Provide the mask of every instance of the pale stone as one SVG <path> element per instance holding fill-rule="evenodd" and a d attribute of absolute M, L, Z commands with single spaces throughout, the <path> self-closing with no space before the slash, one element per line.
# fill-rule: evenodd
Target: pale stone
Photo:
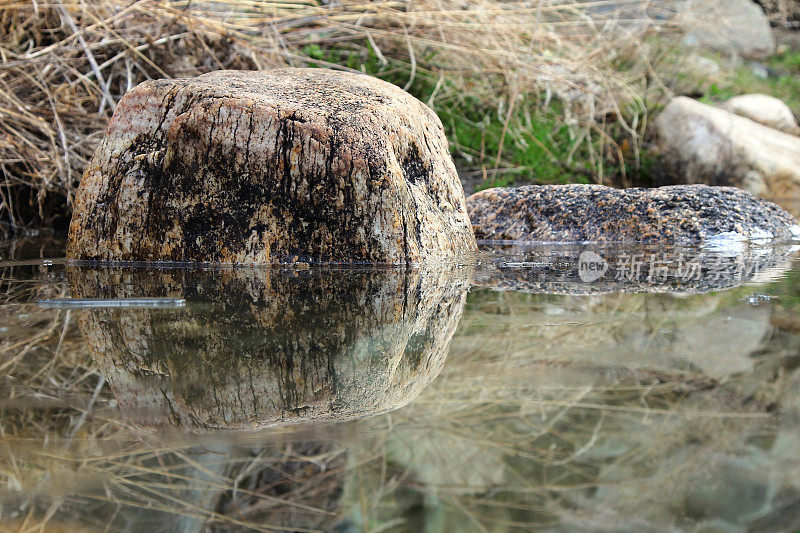
<path fill-rule="evenodd" d="M 678 12 L 677 23 L 686 29 L 687 33 L 684 39 L 684 44 L 717 50 L 722 52 L 751 57 L 763 57 L 775 52 L 775 40 L 768 18 L 761 8 L 750 0 L 686 0 L 674 3 Z"/>
<path fill-rule="evenodd" d="M 745 190 L 755 195 L 762 196 L 768 193 L 766 184 L 762 176 L 757 172 L 751 170 L 745 174 L 741 186 Z"/>
<path fill-rule="evenodd" d="M 735 56 L 753 57 L 760 58 L 774 53 L 776 45 L 769 18 L 760 7 L 750 0 L 635 0 L 605 1 L 578 0 L 580 8 L 590 14 L 597 14 L 606 26 L 619 25 L 629 30 L 652 28 L 664 23 L 681 31 L 684 45 L 701 49 L 711 49 Z M 794 0 L 776 0 L 781 2 Z"/>
<path fill-rule="evenodd" d="M 750 94 L 734 97 L 727 101 L 723 107 L 736 114 L 781 131 L 795 135 L 800 132 L 792 110 L 782 100 L 763 94 Z"/>
<path fill-rule="evenodd" d="M 260 72 L 218 71 L 190 79 L 148 81 L 136 87 L 120 101 L 105 138 L 85 173 L 75 201 L 67 254 L 71 259 L 243 263 L 298 261 L 394 263 L 419 262 L 473 251 L 475 244 L 466 212 L 464 196 L 440 121 L 431 109 L 392 84 L 364 75 L 317 69 L 280 69 Z"/>
<path fill-rule="evenodd" d="M 726 110 L 701 103 L 686 97 L 679 97 L 672 100 L 655 121 L 654 128 L 663 168 L 670 183 L 701 183 L 761 187 L 753 172 L 757 173 L 763 180 L 765 187 L 762 196 L 790 209 L 796 205 L 796 201 L 800 196 L 800 138 L 764 125 Z"/>

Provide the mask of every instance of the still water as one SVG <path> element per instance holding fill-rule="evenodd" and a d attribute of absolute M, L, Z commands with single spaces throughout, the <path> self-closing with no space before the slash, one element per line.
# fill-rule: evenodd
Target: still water
<path fill-rule="evenodd" d="M 511 531 L 534 528 L 546 531 L 794 531 L 800 528 L 800 268 L 796 247 L 721 243 L 703 248 L 482 244 L 479 255 L 450 263 L 406 269 L 332 265 L 258 268 L 68 264 L 60 240 L 33 237 L 0 245 L 3 298 L 0 343 L 0 529 L 40 531 Z"/>

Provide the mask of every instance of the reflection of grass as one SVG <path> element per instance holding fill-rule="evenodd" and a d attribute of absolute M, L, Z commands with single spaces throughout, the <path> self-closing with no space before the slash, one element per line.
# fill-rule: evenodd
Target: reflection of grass
<path fill-rule="evenodd" d="M 439 378 L 410 406 L 386 420 L 372 421 L 382 440 L 363 444 L 364 454 L 376 447 L 385 451 L 368 469 L 352 473 L 359 494 L 380 494 L 379 504 L 369 500 L 350 512 L 367 526 L 380 527 L 401 514 L 410 520 L 396 530 L 427 524 L 459 524 L 464 530 L 487 531 L 555 525 L 580 529 L 630 527 L 661 529 L 677 527 L 686 519 L 702 521 L 705 512 L 712 518 L 726 494 L 711 488 L 742 460 L 756 462 L 763 456 L 751 446 L 757 443 L 768 451 L 774 441 L 776 419 L 767 410 L 774 399 L 755 402 L 750 380 L 761 380 L 756 387 L 792 389 L 788 381 L 771 382 L 773 370 L 762 372 L 781 350 L 773 347 L 751 376 L 730 379 L 725 385 L 697 370 L 674 363 L 670 366 L 655 358 L 642 366 L 642 354 L 625 352 L 625 336 L 643 322 L 655 338 L 667 327 L 679 331 L 703 315 L 725 314 L 730 305 L 741 305 L 737 300 L 708 295 L 676 300 L 654 295 L 622 295 L 576 298 L 478 291 L 473 293 L 452 346 L 448 362 Z M 698 513 L 691 498 L 709 498 L 708 508 Z M 610 360 L 604 358 L 603 346 L 620 347 Z M 384 480 L 395 480 L 393 489 L 381 491 Z"/>
<path fill-rule="evenodd" d="M 115 512 L 132 521 L 155 517 L 165 530 L 183 520 L 223 530 L 315 529 L 338 522 L 372 530 L 444 529 L 487 530 L 560 524 L 566 528 L 594 528 L 633 524 L 660 529 L 679 526 L 678 516 L 701 520 L 689 499 L 733 469 L 739 460 L 769 460 L 769 468 L 792 466 L 795 455 L 763 459 L 777 438 L 784 396 L 792 387 L 790 379 L 773 377 L 791 370 L 784 344 L 766 345 L 753 374 L 713 380 L 697 368 L 632 350 L 626 340 L 637 328 L 653 339 L 665 338 L 706 316 L 724 316 L 751 288 L 679 299 L 655 295 L 614 295 L 602 297 L 571 297 L 473 291 L 443 371 L 414 403 L 394 413 L 348 425 L 261 432 L 234 442 L 224 436 L 195 437 L 183 435 L 148 435 L 134 431 L 118 420 L 112 393 L 101 380 L 77 333 L 75 315 L 66 323 L 66 312 L 8 303 L 0 360 L 4 374 L 0 446 L 0 503 L 4 514 L 24 508 L 20 523 L 31 529 L 41 524 L 75 522 L 102 529 Z M 30 284 L 6 293 L 7 303 L 62 295 L 61 284 Z M 779 294 L 796 293 L 794 279 L 777 285 Z M 20 278 L 19 271 L 5 271 L 4 279 Z M 787 491 L 797 482 L 789 475 Z"/>

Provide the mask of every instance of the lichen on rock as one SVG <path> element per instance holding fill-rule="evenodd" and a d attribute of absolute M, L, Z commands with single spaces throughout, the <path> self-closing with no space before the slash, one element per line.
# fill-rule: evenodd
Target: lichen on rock
<path fill-rule="evenodd" d="M 466 200 L 477 239 L 558 242 L 656 242 L 680 244 L 698 243 L 723 237 L 735 240 L 787 240 L 797 237 L 800 227 L 794 217 L 776 205 L 743 190 L 732 187 L 714 187 L 703 185 L 680 185 L 655 188 L 616 189 L 599 185 L 572 184 L 489 189 L 475 193 Z"/>
<path fill-rule="evenodd" d="M 218 71 L 190 79 L 148 81 L 134 88 L 119 103 L 105 137 L 84 176 L 75 201 L 67 255 L 73 259 L 96 260 L 173 261 L 262 264 L 289 261 L 408 263 L 471 252 L 475 246 L 464 204 L 464 196 L 439 119 L 428 107 L 393 85 L 368 76 L 317 69 L 278 69 L 264 72 Z"/>

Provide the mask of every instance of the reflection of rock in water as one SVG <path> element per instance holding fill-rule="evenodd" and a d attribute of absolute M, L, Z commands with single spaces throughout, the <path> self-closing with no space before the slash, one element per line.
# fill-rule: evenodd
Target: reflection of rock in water
<path fill-rule="evenodd" d="M 144 426 L 172 424 L 203 428 L 246 428 L 308 420 L 347 419 L 388 411 L 406 405 L 439 373 L 447 353 L 447 347 L 464 307 L 469 272 L 460 269 L 431 271 L 414 269 L 297 271 L 273 270 L 205 272 L 201 270 L 144 271 L 133 269 L 72 270 L 73 296 L 86 298 L 159 297 L 184 297 L 188 303 L 184 309 L 93 309 L 81 312 L 80 327 L 121 405 L 135 422 Z"/>
<path fill-rule="evenodd" d="M 474 280 L 477 285 L 503 291 L 516 291 L 552 294 L 603 294 L 617 292 L 701 293 L 735 287 L 749 281 L 765 282 L 788 270 L 792 259 L 796 254 L 796 247 L 787 246 L 771 247 L 751 247 L 738 242 L 729 247 L 708 247 L 700 248 L 646 245 L 605 247 L 565 246 L 483 245 L 484 267 L 478 269 Z"/>
<path fill-rule="evenodd" d="M 677 531 L 797 531 L 800 526 L 800 430 L 800 322 L 796 309 L 797 280 L 793 276 L 761 289 L 774 298 L 755 304 L 746 297 L 752 288 L 682 297 L 661 294 L 618 294 L 607 296 L 556 296 L 474 291 L 451 344 L 450 359 L 435 383 L 425 389 L 418 400 L 392 417 L 391 434 L 375 429 L 383 420 L 369 420 L 386 456 L 353 477 L 342 506 L 355 518 L 372 511 L 372 523 L 384 523 L 403 515 L 460 529 L 466 508 L 489 531 L 513 521 L 519 529 Z M 368 507 L 356 499 L 362 494 L 381 494 L 383 479 L 403 479 L 401 488 Z M 371 458 L 378 444 L 363 442 L 352 463 Z M 471 466 L 468 470 L 453 468 L 453 450 Z M 785 316 L 776 321 L 777 309 Z"/>

